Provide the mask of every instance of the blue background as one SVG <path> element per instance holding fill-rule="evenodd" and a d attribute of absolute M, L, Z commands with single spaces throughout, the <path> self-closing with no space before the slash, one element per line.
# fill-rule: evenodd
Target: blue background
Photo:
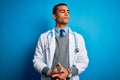
<path fill-rule="evenodd" d="M 120 1 L 118 0 L 64 0 L 0 0 L 0 80 L 40 80 L 40 77 L 38 72 L 33 68 L 32 61 L 35 49 L 36 44 L 40 34 L 54 27 L 55 24 L 53 19 L 52 18 L 52 9 L 54 5 L 58 3 L 62 2 L 67 3 L 70 10 L 70 17 L 71 15 L 69 26 L 75 31 L 83 35 L 85 40 L 89 58 L 90 60 L 89 67 L 80 75 L 81 79 L 82 80 L 120 80 L 120 47 L 120 35 L 119 37 L 120 31 Z"/>

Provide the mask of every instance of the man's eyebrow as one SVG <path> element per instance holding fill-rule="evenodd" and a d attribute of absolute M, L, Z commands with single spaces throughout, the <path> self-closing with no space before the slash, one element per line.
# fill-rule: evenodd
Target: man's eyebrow
<path fill-rule="evenodd" d="M 65 9 L 60 9 L 60 11 L 63 10 L 65 11 Z M 69 12 L 71 10 L 66 10 Z"/>

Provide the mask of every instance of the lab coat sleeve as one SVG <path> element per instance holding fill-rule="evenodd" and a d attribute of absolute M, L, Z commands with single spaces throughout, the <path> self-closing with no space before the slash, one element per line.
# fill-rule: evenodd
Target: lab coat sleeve
<path fill-rule="evenodd" d="M 79 52 L 77 53 L 75 53 L 75 57 L 74 64 L 75 66 L 78 70 L 78 74 L 82 73 L 87 67 L 89 62 L 89 61 L 86 48 L 85 45 L 85 43 L 83 37 L 79 34 L 76 33 L 76 37 L 79 50 Z"/>
<path fill-rule="evenodd" d="M 37 45 L 34 56 L 33 63 L 34 66 L 36 70 L 40 73 L 42 73 L 43 68 L 48 66 L 46 64 L 45 61 L 45 56 L 44 47 L 44 43 L 45 39 L 44 41 L 44 35 L 41 35 L 38 41 Z"/>

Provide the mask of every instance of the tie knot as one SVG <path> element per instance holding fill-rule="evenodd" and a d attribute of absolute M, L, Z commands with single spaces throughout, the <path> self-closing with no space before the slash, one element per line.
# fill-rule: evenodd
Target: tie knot
<path fill-rule="evenodd" d="M 60 31 L 60 37 L 64 37 L 64 33 L 63 35 L 64 30 L 62 28 Z"/>
<path fill-rule="evenodd" d="M 60 32 L 64 32 L 63 28 L 62 30 L 61 28 Z"/>

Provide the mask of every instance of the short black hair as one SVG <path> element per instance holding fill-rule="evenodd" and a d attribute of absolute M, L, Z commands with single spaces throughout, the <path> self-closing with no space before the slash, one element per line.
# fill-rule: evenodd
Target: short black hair
<path fill-rule="evenodd" d="M 62 5 L 66 6 L 68 5 L 64 3 L 60 3 L 58 4 L 53 7 L 53 12 L 51 13 L 56 14 L 57 8 L 58 6 L 62 6 Z"/>

